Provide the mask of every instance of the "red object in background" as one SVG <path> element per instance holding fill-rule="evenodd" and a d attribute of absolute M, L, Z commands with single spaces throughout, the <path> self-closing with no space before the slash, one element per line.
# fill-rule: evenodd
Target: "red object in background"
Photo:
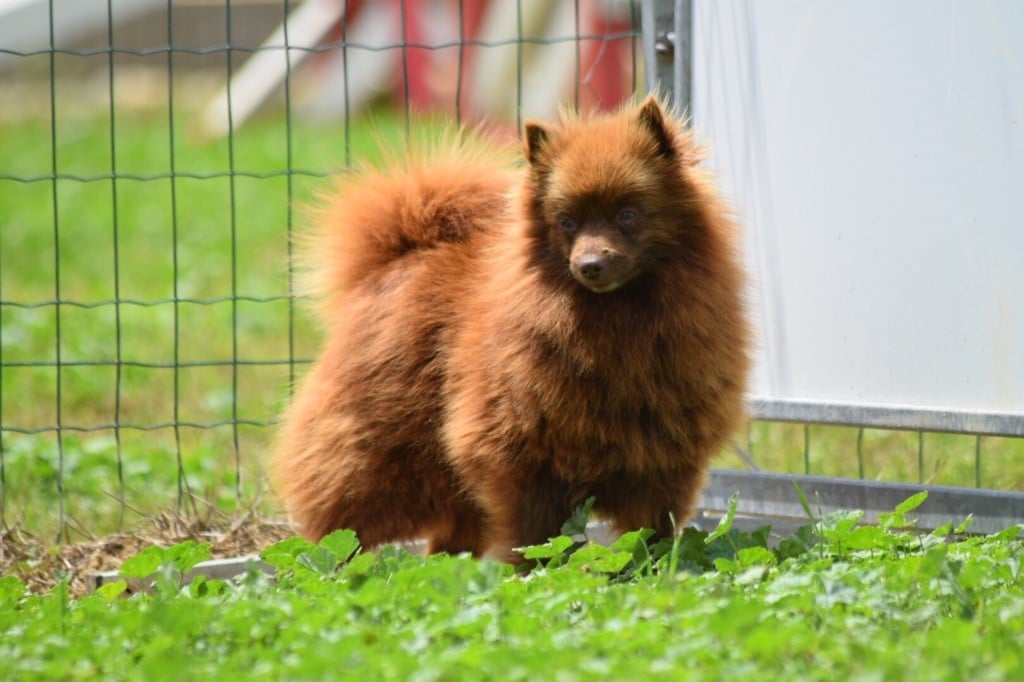
<path fill-rule="evenodd" d="M 632 91 L 633 42 L 631 36 L 632 25 L 602 11 L 595 11 L 595 5 L 589 3 L 580 8 L 580 30 L 583 35 L 599 36 L 582 41 L 580 73 L 580 105 L 584 107 L 592 106 L 605 110 L 616 108 Z M 620 38 L 609 38 L 618 35 L 624 36 Z"/>
<path fill-rule="evenodd" d="M 389 84 L 395 103 L 418 111 L 439 110 L 466 112 L 473 100 L 469 92 L 475 55 L 486 46 L 476 45 L 486 14 L 494 4 L 489 0 L 450 0 L 447 15 L 457 23 L 460 11 L 462 16 L 461 59 L 451 54 L 459 47 L 423 47 L 436 39 L 430 30 L 431 9 L 437 5 L 429 0 L 389 0 L 388 7 L 399 28 L 395 39 L 403 54 Z M 588 3 L 579 4 L 580 55 L 579 76 L 579 105 L 583 108 L 613 109 L 631 94 L 633 83 L 632 26 L 628 16 L 623 19 L 608 13 L 605 3 Z M 346 13 L 347 30 L 343 31 L 341 19 L 324 38 L 329 43 L 341 43 L 343 36 L 349 42 L 360 42 L 359 36 L 352 33 L 353 22 L 366 8 L 365 0 L 349 0 L 341 4 Z M 568 91 L 563 100 L 574 101 L 576 92 Z M 471 117 L 487 116 L 488 111 L 473 111 Z M 455 81 L 461 84 L 457 103 Z M 461 38 L 456 31 L 453 42 Z M 570 62 L 564 68 L 575 68 Z"/>
<path fill-rule="evenodd" d="M 462 31 L 463 53 L 461 62 L 457 66 L 458 71 L 456 75 L 463 86 L 458 94 L 459 101 L 455 102 L 455 109 L 461 112 L 465 110 L 468 99 L 465 85 L 468 79 L 470 70 L 469 65 L 472 64 L 474 54 L 480 47 L 471 43 L 479 37 L 480 29 L 490 0 L 462 0 L 462 12 L 463 16 Z"/>
<path fill-rule="evenodd" d="M 402 27 L 402 47 L 405 78 L 400 78 L 397 90 L 400 101 L 405 102 L 413 109 L 425 109 L 431 107 L 433 98 L 430 86 L 431 54 L 432 50 L 414 45 L 427 43 L 429 37 L 423 23 L 427 20 L 420 0 L 392 0 Z M 404 92 L 407 84 L 409 92 Z"/>

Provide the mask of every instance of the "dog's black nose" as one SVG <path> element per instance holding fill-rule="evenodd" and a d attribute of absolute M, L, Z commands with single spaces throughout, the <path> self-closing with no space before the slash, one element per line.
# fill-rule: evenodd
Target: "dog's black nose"
<path fill-rule="evenodd" d="M 577 265 L 579 273 L 587 279 L 598 279 L 606 268 L 608 264 L 608 257 L 604 254 L 587 254 L 579 258 Z"/>

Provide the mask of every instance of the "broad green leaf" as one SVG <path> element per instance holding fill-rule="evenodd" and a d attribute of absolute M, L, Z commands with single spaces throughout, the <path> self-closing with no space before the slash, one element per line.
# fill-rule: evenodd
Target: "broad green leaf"
<path fill-rule="evenodd" d="M 316 545 L 299 536 L 294 536 L 270 545 L 260 552 L 261 559 L 278 571 L 290 570 L 294 568 L 298 556 L 313 549 Z"/>
<path fill-rule="evenodd" d="M 194 598 L 200 598 L 222 594 L 228 589 L 228 584 L 226 580 L 210 578 L 201 574 L 197 574 L 192 580 L 187 587 L 187 593 Z"/>
<path fill-rule="evenodd" d="M 782 559 L 799 556 L 813 548 L 817 541 L 817 531 L 815 527 L 811 525 L 804 525 L 799 528 L 791 537 L 782 539 L 779 543 L 778 548 L 779 555 Z"/>
<path fill-rule="evenodd" d="M 991 574 L 993 578 L 1004 583 L 1008 586 L 1012 585 L 1016 580 L 1019 575 L 1020 570 L 1019 561 L 1015 558 L 1010 558 L 1007 563 L 1000 563 L 994 569 Z"/>
<path fill-rule="evenodd" d="M 864 525 L 853 528 L 843 536 L 842 541 L 847 548 L 859 550 L 882 549 L 890 545 L 890 539 L 882 527 Z"/>
<path fill-rule="evenodd" d="M 739 496 L 738 490 L 730 498 L 726 515 L 720 520 L 715 530 L 705 538 L 705 544 L 709 544 L 718 538 L 723 536 L 728 533 L 732 526 L 737 509 Z"/>
<path fill-rule="evenodd" d="M 972 563 L 962 567 L 956 577 L 960 586 L 968 590 L 981 588 L 988 581 L 994 579 L 999 580 L 999 572 L 995 567 L 976 563 Z"/>
<path fill-rule="evenodd" d="M 204 575 L 200 574 L 195 576 L 188 586 L 188 591 L 191 596 L 195 598 L 200 598 L 205 596 L 209 593 L 208 578 Z"/>
<path fill-rule="evenodd" d="M 562 535 L 571 536 L 584 534 L 589 520 L 596 497 L 590 496 L 583 504 L 576 508 L 570 518 L 561 527 L 560 532 Z"/>
<path fill-rule="evenodd" d="M 624 570 L 633 560 L 632 553 L 618 552 L 610 548 L 591 543 L 574 553 L 569 560 L 569 566 L 580 570 L 599 573 L 616 574 Z"/>
<path fill-rule="evenodd" d="M 927 497 L 927 491 L 922 491 L 913 495 L 897 505 L 894 511 L 890 512 L 884 512 L 879 515 L 879 525 L 886 530 L 902 528 L 913 525 L 913 521 L 906 520 L 906 514 L 920 506 L 924 502 Z"/>
<path fill-rule="evenodd" d="M 228 580 L 214 578 L 206 580 L 206 585 L 208 589 L 208 593 L 213 596 L 223 595 L 229 590 L 231 582 L 230 584 Z"/>
<path fill-rule="evenodd" d="M 157 546 L 150 546 L 145 548 L 138 554 L 134 557 L 125 560 L 120 567 L 119 572 L 123 577 L 140 579 L 150 576 L 156 572 L 164 562 L 165 558 L 165 550 Z"/>
<path fill-rule="evenodd" d="M 0 577 L 0 607 L 5 608 L 12 606 L 26 593 L 27 589 L 23 583 L 16 577 L 12 575 Z"/>
<path fill-rule="evenodd" d="M 927 550 L 919 565 L 918 571 L 926 577 L 931 578 L 939 576 L 947 565 L 948 547 L 945 543 Z"/>
<path fill-rule="evenodd" d="M 763 525 L 748 533 L 743 533 L 741 537 L 740 547 L 751 547 L 755 546 L 762 547 L 768 547 L 769 542 L 769 538 L 771 534 L 771 525 Z"/>
<path fill-rule="evenodd" d="M 928 494 L 927 491 L 921 491 L 911 496 L 896 506 L 895 511 L 901 513 L 906 513 L 918 508 L 927 498 Z"/>
<path fill-rule="evenodd" d="M 546 544 L 527 547 L 520 550 L 524 558 L 529 560 L 548 559 L 561 556 L 568 550 L 576 544 L 574 539 L 566 535 L 561 535 L 550 539 Z"/>
<path fill-rule="evenodd" d="M 374 564 L 376 557 L 371 553 L 360 553 L 351 558 L 342 570 L 342 574 L 349 577 L 367 575 Z"/>
<path fill-rule="evenodd" d="M 189 540 L 164 549 L 164 562 L 170 562 L 180 573 L 186 573 L 194 568 L 197 564 L 210 559 L 210 543 L 199 543 Z"/>
<path fill-rule="evenodd" d="M 121 596 L 127 589 L 127 582 L 124 580 L 116 580 L 105 584 L 97 588 L 94 593 L 106 601 L 111 602 Z"/>
<path fill-rule="evenodd" d="M 766 565 L 771 566 L 776 564 L 776 556 L 772 551 L 764 547 L 755 546 L 739 550 L 736 556 L 736 563 L 742 568 L 746 568 L 757 565 Z"/>
<path fill-rule="evenodd" d="M 340 562 L 343 562 L 350 558 L 355 551 L 359 548 L 360 543 L 354 531 L 347 529 L 334 531 L 320 540 L 319 545 L 331 550 L 337 557 Z"/>
<path fill-rule="evenodd" d="M 708 535 L 706 532 L 691 528 L 686 528 L 678 540 L 675 546 L 678 552 L 679 559 L 682 560 L 705 564 L 710 568 L 707 557 L 708 550 L 707 543 Z"/>
<path fill-rule="evenodd" d="M 815 575 L 807 572 L 788 571 L 790 572 L 780 572 L 777 578 L 767 585 L 766 590 L 767 603 L 771 604 L 787 598 L 805 599 L 810 596 L 815 579 Z"/>
<path fill-rule="evenodd" d="M 176 596 L 183 586 L 183 576 L 181 572 L 176 569 L 173 563 L 169 561 L 164 561 L 153 576 L 154 578 L 153 590 L 160 597 L 164 599 L 170 599 Z"/>
<path fill-rule="evenodd" d="M 611 546 L 614 549 L 621 552 L 628 552 L 636 564 L 640 565 L 649 560 L 650 556 L 647 545 L 647 540 L 654 535 L 653 529 L 643 529 L 635 531 L 630 531 L 625 533 L 616 540 Z"/>
<path fill-rule="evenodd" d="M 1010 541 L 1016 539 L 1024 529 L 1024 525 L 1019 524 L 1015 524 L 1003 530 L 988 537 L 989 540 L 1000 542 Z"/>
<path fill-rule="evenodd" d="M 974 519 L 973 514 L 969 514 L 956 528 L 954 532 L 957 534 L 963 534 L 967 532 L 969 528 L 973 525 Z"/>
<path fill-rule="evenodd" d="M 655 534 L 653 529 L 639 529 L 641 530 L 629 531 L 620 536 L 611 546 L 615 550 L 633 552 L 639 545 L 643 545 L 646 549 L 646 541 Z"/>
<path fill-rule="evenodd" d="M 309 569 L 320 575 L 328 575 L 334 572 L 337 567 L 340 563 L 338 556 L 330 549 L 322 545 L 313 547 L 311 550 L 301 553 L 297 558 L 297 564 Z"/>
<path fill-rule="evenodd" d="M 821 520 L 822 529 L 824 533 L 829 534 L 834 537 L 839 537 L 843 536 L 855 527 L 864 516 L 864 512 L 859 510 L 838 510 L 826 514 Z"/>

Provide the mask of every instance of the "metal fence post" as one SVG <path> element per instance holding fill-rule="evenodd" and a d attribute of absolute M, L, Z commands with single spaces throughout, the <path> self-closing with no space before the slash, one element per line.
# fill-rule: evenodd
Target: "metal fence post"
<path fill-rule="evenodd" d="M 641 29 L 643 38 L 645 83 L 647 92 L 660 91 L 670 100 L 678 112 L 689 112 L 691 101 L 692 44 L 692 0 L 644 0 L 641 9 Z"/>

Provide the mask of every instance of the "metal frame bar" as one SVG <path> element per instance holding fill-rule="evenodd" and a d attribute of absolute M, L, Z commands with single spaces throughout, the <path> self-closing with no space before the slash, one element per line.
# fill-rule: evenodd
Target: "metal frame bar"
<path fill-rule="evenodd" d="M 648 92 L 659 92 L 671 97 L 673 104 L 680 112 L 689 108 L 690 61 L 691 0 L 644 0 L 641 6 L 641 29 L 643 40 L 645 87 Z M 676 13 L 677 5 L 681 10 Z"/>
<path fill-rule="evenodd" d="M 750 415 L 759 420 L 804 423 L 808 422 L 824 424 L 883 428 L 889 429 L 997 436 L 1024 437 L 1024 413 L 1001 413 L 917 407 L 913 406 L 881 404 L 858 404 L 826 401 L 749 398 L 747 402 Z"/>
<path fill-rule="evenodd" d="M 865 523 L 877 523 L 880 514 L 892 510 L 905 499 L 921 491 L 928 491 L 928 497 L 912 514 L 917 520 L 916 528 L 932 530 L 946 523 L 958 525 L 970 514 L 974 517 L 969 533 L 993 533 L 1024 522 L 1024 493 L 976 489 L 895 483 L 814 476 L 721 470 L 715 469 L 711 474 L 699 505 L 700 509 L 715 512 L 725 512 L 732 494 L 739 492 L 737 512 L 745 515 L 783 519 L 802 519 L 810 523 L 793 483 L 800 486 L 817 516 L 838 510 L 863 510 Z"/>

